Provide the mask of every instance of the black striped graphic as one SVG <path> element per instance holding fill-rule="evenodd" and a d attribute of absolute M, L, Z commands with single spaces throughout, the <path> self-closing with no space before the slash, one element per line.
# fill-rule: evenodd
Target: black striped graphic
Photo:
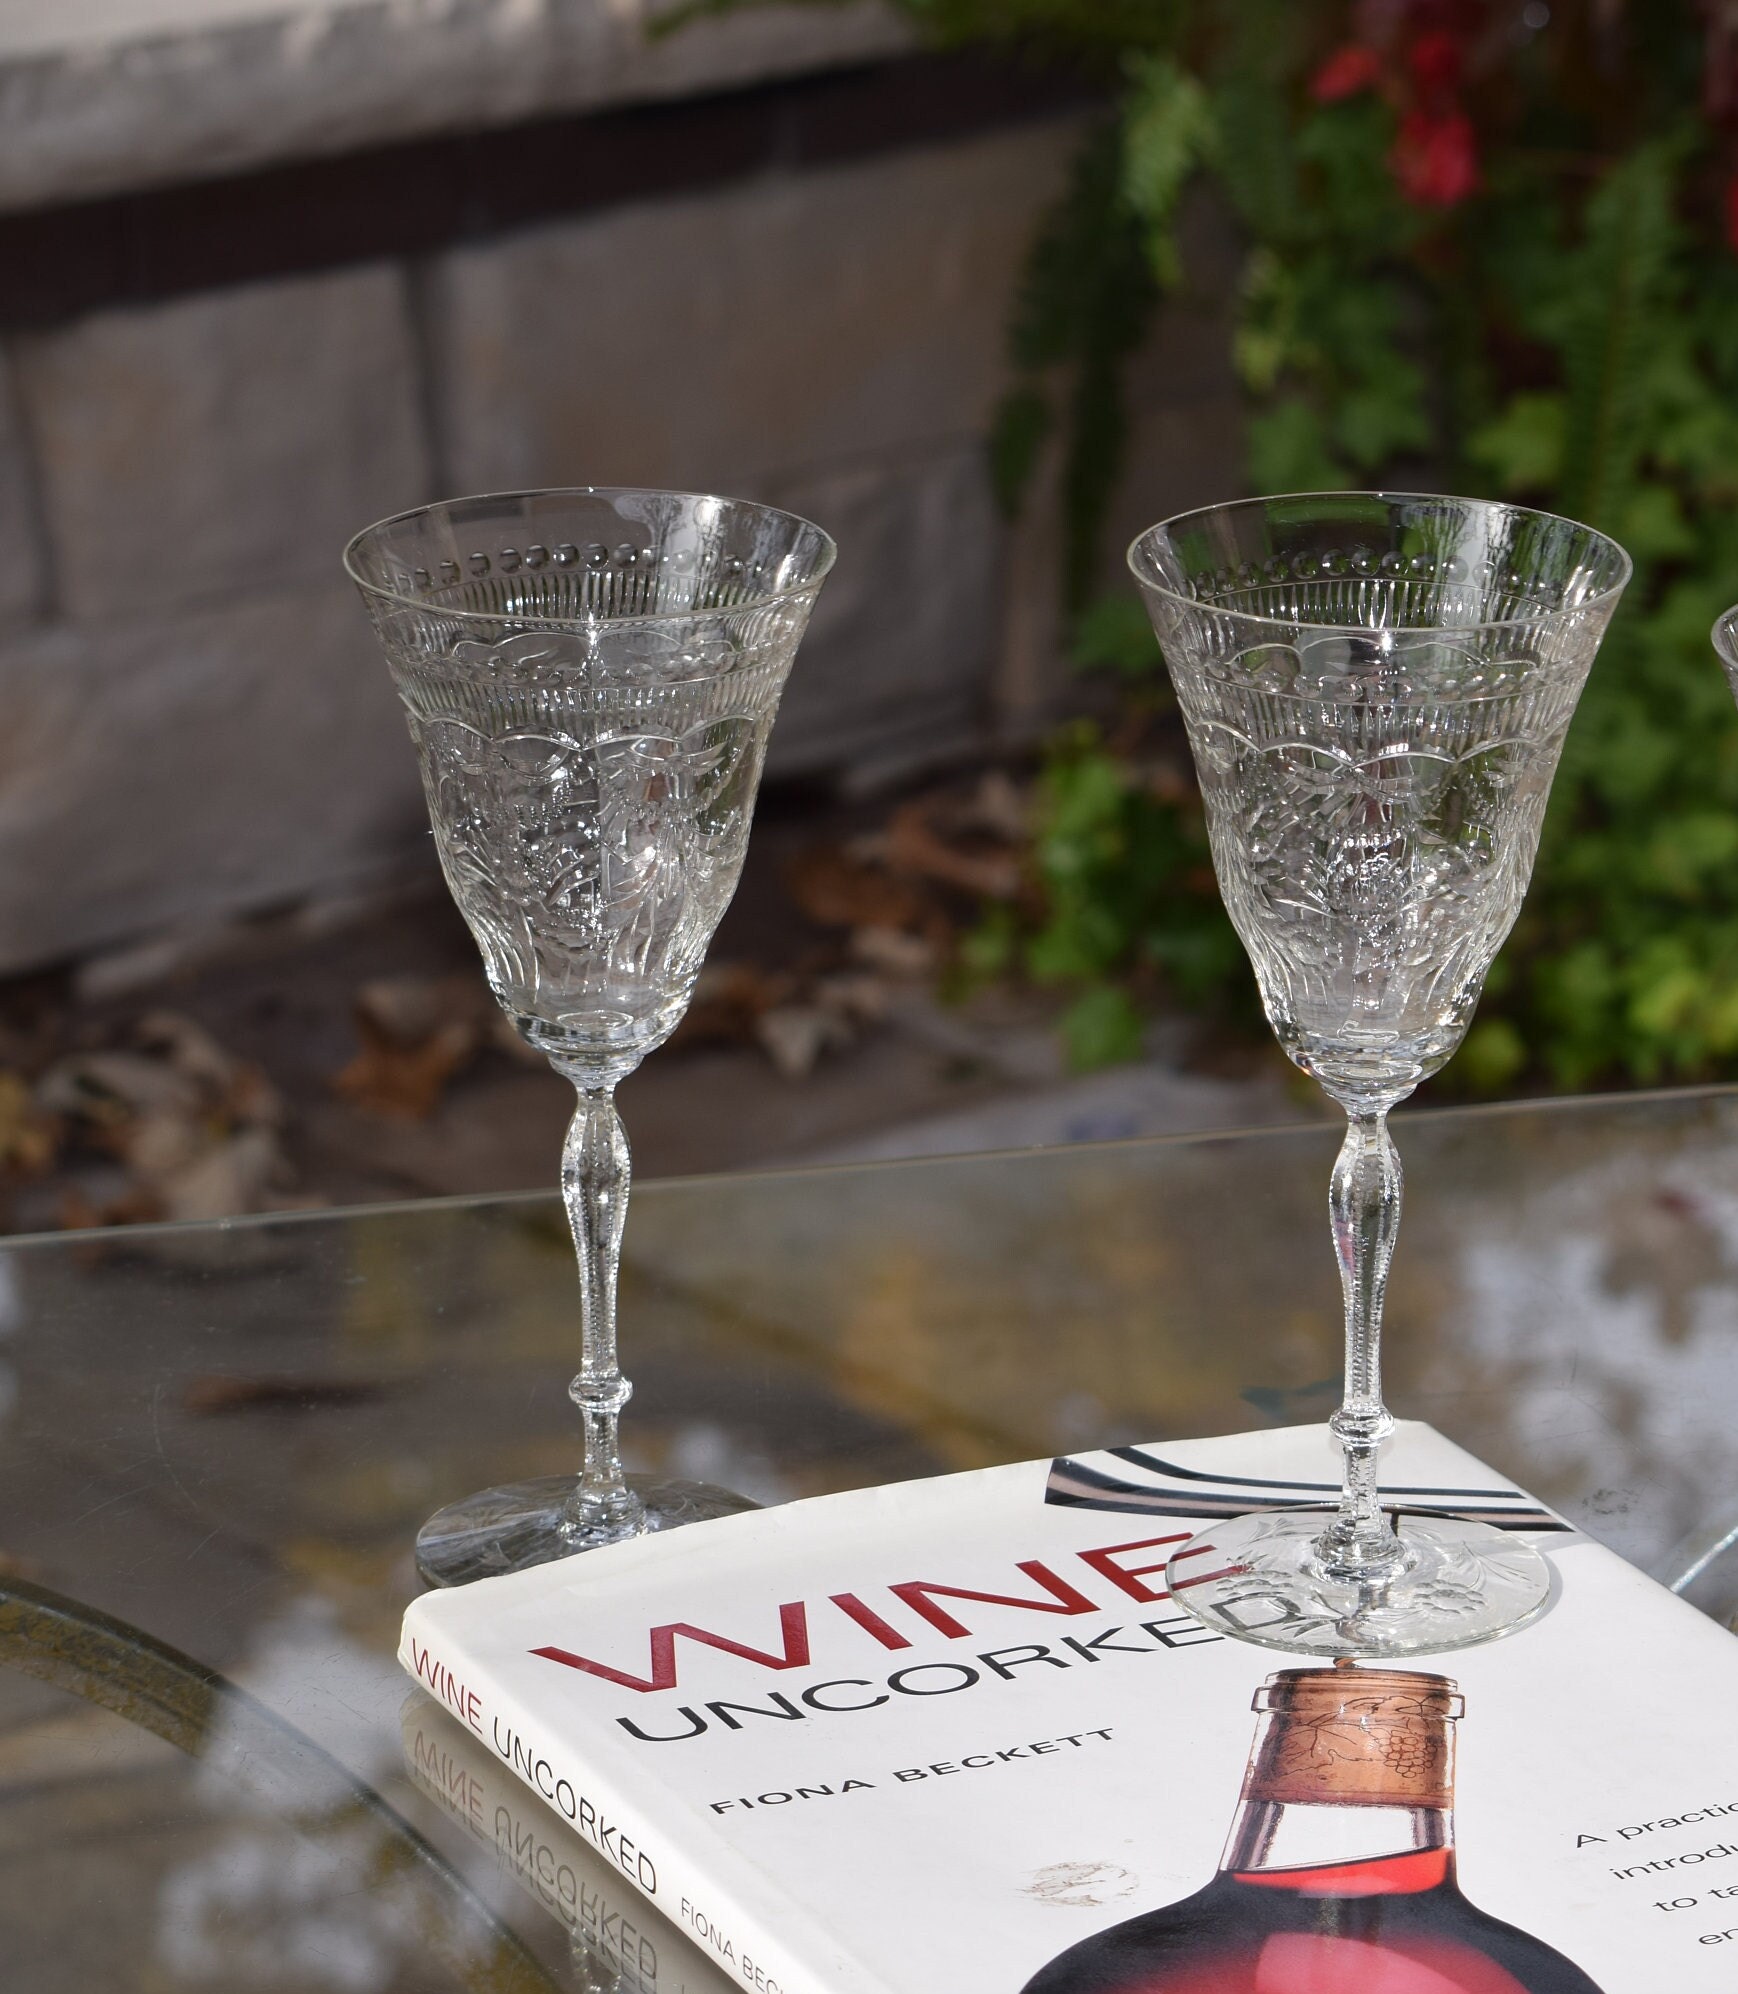
<path fill-rule="evenodd" d="M 1170 1462 L 1146 1448 L 1121 1446 L 1087 1460 L 1061 1456 L 1053 1461 L 1046 1489 L 1047 1505 L 1198 1519 L 1332 1506 L 1340 1494 L 1339 1485 L 1209 1473 Z M 1568 1531 L 1573 1527 L 1521 1491 L 1510 1488 L 1465 1488 L 1394 1485 L 1382 1488 L 1384 1506 L 1402 1514 L 1446 1515 L 1517 1531 Z M 1110 1461 L 1118 1463 L 1118 1473 L 1096 1464 Z"/>

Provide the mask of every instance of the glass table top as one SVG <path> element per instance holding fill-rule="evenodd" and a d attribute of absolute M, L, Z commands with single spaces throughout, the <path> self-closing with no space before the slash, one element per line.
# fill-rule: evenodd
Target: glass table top
<path fill-rule="evenodd" d="M 565 1383 L 578 1362 L 576 1276 L 553 1194 L 0 1241 L 0 1919 L 8 1994 L 80 1988 L 401 1994 L 428 1988 L 716 1991 L 730 1983 L 417 1694 L 392 1662 L 416 1523 L 437 1504 L 485 1483 L 568 1469 L 579 1444 Z M 1325 1215 L 1334 1128 L 1290 1130 L 640 1185 L 633 1195 L 622 1284 L 622 1360 L 637 1389 L 623 1426 L 629 1467 L 718 1480 L 764 1502 L 1065 1451 L 1325 1418 L 1337 1399 L 1341 1310 Z M 1738 1519 L 1738 1089 L 1396 1116 L 1409 1186 L 1388 1308 L 1387 1395 L 1399 1415 L 1428 1419 L 1656 1575 L 1681 1573 Z M 1738 1558 L 1709 1557 L 1689 1596 L 1723 1619 L 1738 1609 Z"/>

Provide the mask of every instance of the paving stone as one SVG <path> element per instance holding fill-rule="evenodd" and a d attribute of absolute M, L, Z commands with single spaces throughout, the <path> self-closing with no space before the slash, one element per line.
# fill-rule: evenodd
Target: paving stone
<path fill-rule="evenodd" d="M 244 287 L 151 308 L 101 313 L 63 330 L 18 340 L 20 390 L 40 455 L 42 494 L 61 608 L 76 618 L 127 615 L 251 588 L 330 579 L 348 535 L 373 519 L 427 496 L 428 478 L 401 277 L 383 266 Z"/>
<path fill-rule="evenodd" d="M 538 483 L 635 483 L 756 495 L 770 475 L 983 433 L 1004 379 L 1005 328 L 1012 287 L 1038 213 L 1057 193 L 1077 128 L 1072 121 L 1048 121 L 1013 132 L 543 227 L 442 259 L 431 286 L 438 403 L 448 479 L 458 488 L 483 490 Z"/>
<path fill-rule="evenodd" d="M 152 929 L 282 900 L 400 857 L 426 841 L 426 823 L 409 739 L 362 608 L 346 585 L 335 583 L 176 616 L 143 617 L 92 627 L 61 625 L 0 643 L 0 973 L 29 967 Z"/>

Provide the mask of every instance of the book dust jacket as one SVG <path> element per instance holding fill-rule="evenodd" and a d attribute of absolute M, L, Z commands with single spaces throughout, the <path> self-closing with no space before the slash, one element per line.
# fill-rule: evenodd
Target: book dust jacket
<path fill-rule="evenodd" d="M 1384 1490 L 1403 1506 L 1482 1515 L 1541 1544 L 1557 1580 L 1546 1614 L 1507 1640 L 1398 1666 L 1311 1663 L 1208 1632 L 1165 1587 L 1169 1555 L 1217 1516 L 1330 1499 L 1335 1460 L 1318 1426 L 1039 1462 L 833 1496 L 699 1525 L 417 1600 L 406 1614 L 400 1660 L 488 1758 L 569 1825 L 614 1888 L 641 1892 L 729 1982 L 771 1994 L 1444 1994 L 1733 1994 L 1738 1975 L 1738 1646 L 1729 1635 L 1424 1426 L 1405 1425 L 1384 1457 Z"/>

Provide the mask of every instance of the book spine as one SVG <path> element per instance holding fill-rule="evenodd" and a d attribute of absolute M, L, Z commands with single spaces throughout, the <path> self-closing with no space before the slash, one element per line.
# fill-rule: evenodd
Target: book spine
<path fill-rule="evenodd" d="M 728 1872 L 739 1868 L 755 1878 L 752 1867 L 714 1842 L 700 1861 L 667 1832 L 648 1826 L 642 1811 L 596 1768 L 581 1769 L 511 1695 L 476 1690 L 427 1636 L 406 1624 L 399 1660 L 420 1686 L 479 1740 L 491 1757 L 510 1770 L 615 1871 L 642 1893 L 680 1933 L 753 1994 L 840 1994 L 847 1978 L 867 1994 L 881 1994 L 880 1983 L 865 1983 L 860 1975 L 829 1972 L 824 1982 L 790 1949 L 791 1907 L 781 1907 L 777 1917 L 786 1937 L 746 1910 Z"/>

